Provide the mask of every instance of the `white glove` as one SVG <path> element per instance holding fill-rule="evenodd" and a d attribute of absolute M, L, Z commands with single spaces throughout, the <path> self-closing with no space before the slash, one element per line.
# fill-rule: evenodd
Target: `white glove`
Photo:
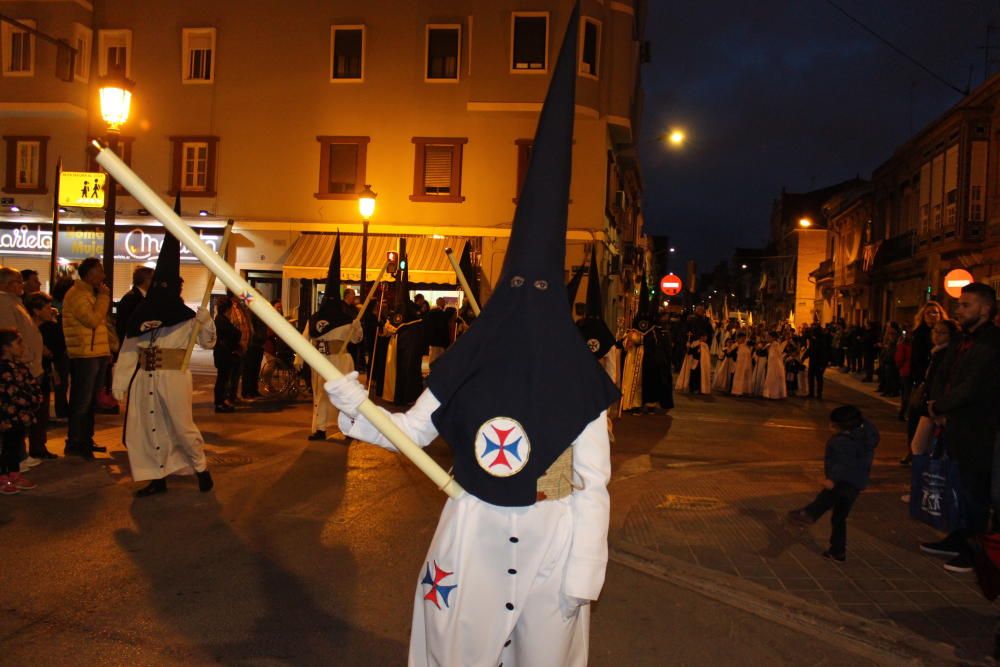
<path fill-rule="evenodd" d="M 331 403 L 350 418 L 355 418 L 359 407 L 368 397 L 366 390 L 358 381 L 358 371 L 353 371 L 339 379 L 326 382 L 324 388 Z"/>
<path fill-rule="evenodd" d="M 198 307 L 195 318 L 198 323 L 204 325 L 211 321 L 211 316 L 208 310 L 202 307 Z"/>
<path fill-rule="evenodd" d="M 580 607 L 591 602 L 588 600 L 560 594 L 560 608 L 562 615 L 565 620 L 569 620 L 577 615 Z"/>

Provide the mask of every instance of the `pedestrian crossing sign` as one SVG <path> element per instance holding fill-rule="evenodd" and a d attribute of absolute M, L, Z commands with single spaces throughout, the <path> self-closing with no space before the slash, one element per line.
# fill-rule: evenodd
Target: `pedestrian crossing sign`
<path fill-rule="evenodd" d="M 103 208 L 105 204 L 105 190 L 107 182 L 107 174 L 100 172 L 84 172 L 64 171 L 59 174 L 59 205 L 64 206 L 90 208 Z"/>

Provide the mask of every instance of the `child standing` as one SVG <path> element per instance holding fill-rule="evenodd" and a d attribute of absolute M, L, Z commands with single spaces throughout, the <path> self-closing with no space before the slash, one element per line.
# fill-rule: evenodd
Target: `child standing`
<path fill-rule="evenodd" d="M 34 423 L 41 399 L 40 389 L 28 366 L 18 361 L 23 355 L 23 341 L 15 328 L 0 328 L 0 495 L 13 495 L 21 491 L 35 488 L 36 484 L 20 474 L 20 462 L 24 455 L 25 445 L 24 441 L 27 428 Z"/>
<path fill-rule="evenodd" d="M 875 450 L 879 442 L 879 433 L 876 427 L 864 417 L 858 408 L 851 404 L 835 408 L 830 415 L 830 428 L 834 434 L 828 441 L 825 448 L 823 490 L 817 495 L 813 502 L 803 508 L 789 512 L 789 518 L 792 522 L 804 525 L 815 523 L 823 514 L 832 509 L 830 547 L 822 556 L 841 562 L 846 561 L 846 520 L 855 500 L 868 483 Z"/>

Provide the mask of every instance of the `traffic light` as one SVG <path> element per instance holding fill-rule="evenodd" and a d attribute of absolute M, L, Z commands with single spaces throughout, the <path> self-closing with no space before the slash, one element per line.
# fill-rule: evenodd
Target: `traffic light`
<path fill-rule="evenodd" d="M 395 251 L 387 251 L 387 263 L 386 272 L 391 275 L 395 276 L 399 269 L 399 254 Z"/>

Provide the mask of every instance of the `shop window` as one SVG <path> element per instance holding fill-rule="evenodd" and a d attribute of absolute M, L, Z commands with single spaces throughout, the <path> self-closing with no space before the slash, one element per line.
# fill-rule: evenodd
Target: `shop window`
<path fill-rule="evenodd" d="M 358 193 L 362 192 L 365 183 L 367 146 L 370 140 L 368 136 L 320 136 L 316 138 L 320 143 L 320 165 L 319 186 L 315 197 L 319 199 L 355 199 Z"/>
<path fill-rule="evenodd" d="M 359 82 L 364 80 L 364 64 L 365 26 L 360 25 L 331 26 L 331 81 L 350 81 Z"/>
<path fill-rule="evenodd" d="M 425 81 L 459 81 L 460 66 L 461 27 L 457 25 L 440 25 L 432 24 L 427 26 L 426 35 L 426 56 Z"/>
<path fill-rule="evenodd" d="M 540 73 L 547 73 L 548 33 L 548 12 L 513 12 L 512 17 L 511 40 L 511 71 L 521 73 L 525 72 Z"/>
<path fill-rule="evenodd" d="M 15 194 L 47 194 L 46 183 L 46 150 L 49 137 L 45 136 L 4 136 L 6 147 L 6 179 L 4 185 L 4 192 Z"/>
<path fill-rule="evenodd" d="M 218 137 L 210 136 L 194 136 L 192 137 L 170 137 L 173 147 L 173 159 L 170 195 L 179 194 L 190 197 L 216 197 L 216 174 Z"/>
<path fill-rule="evenodd" d="M 467 138 L 428 138 L 419 137 L 412 139 L 415 146 L 414 191 L 409 200 L 424 202 L 444 202 L 457 203 L 465 200 L 461 193 L 461 177 L 463 146 L 467 142 Z"/>

